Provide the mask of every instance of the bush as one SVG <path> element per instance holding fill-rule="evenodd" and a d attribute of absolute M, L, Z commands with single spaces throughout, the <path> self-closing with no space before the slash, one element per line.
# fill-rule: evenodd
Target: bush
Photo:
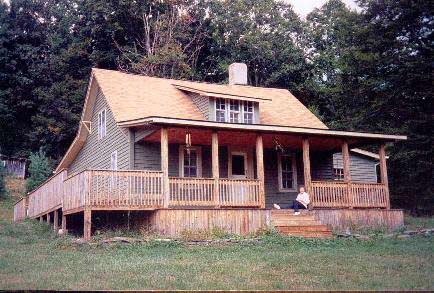
<path fill-rule="evenodd" d="M 5 197 L 6 195 L 6 183 L 5 185 L 6 169 L 4 167 L 3 163 L 0 160 L 0 198 Z"/>
<path fill-rule="evenodd" d="M 52 169 L 48 160 L 45 153 L 41 150 L 36 153 L 32 153 L 30 156 L 30 160 L 29 171 L 30 175 L 26 183 L 26 189 L 28 193 L 33 190 L 43 183 L 46 179 L 50 177 L 52 173 Z"/>

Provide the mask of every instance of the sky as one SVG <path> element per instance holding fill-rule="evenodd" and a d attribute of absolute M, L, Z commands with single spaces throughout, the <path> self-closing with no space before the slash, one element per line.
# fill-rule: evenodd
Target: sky
<path fill-rule="evenodd" d="M 292 4 L 292 5 L 294 9 L 300 16 L 304 17 L 315 8 L 321 7 L 326 1 L 327 0 L 283 0 L 286 2 Z M 343 1 L 349 8 L 354 9 L 358 7 L 354 0 L 343 0 Z"/>

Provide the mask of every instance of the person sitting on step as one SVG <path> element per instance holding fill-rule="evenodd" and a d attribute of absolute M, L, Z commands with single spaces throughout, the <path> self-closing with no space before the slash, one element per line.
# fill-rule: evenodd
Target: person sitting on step
<path fill-rule="evenodd" d="M 293 203 L 294 215 L 298 215 L 300 214 L 299 209 L 307 209 L 310 202 L 310 197 L 308 193 L 306 192 L 304 187 L 302 185 L 299 190 L 300 191 L 296 198 L 296 199 Z"/>
<path fill-rule="evenodd" d="M 291 207 L 294 209 L 295 215 L 299 215 L 300 214 L 299 209 L 307 209 L 310 202 L 310 198 L 309 194 L 305 192 L 305 189 L 302 185 L 300 188 L 300 192 L 297 196 L 296 200 L 293 203 Z M 273 208 L 281 210 L 281 206 L 277 204 L 273 204 Z"/>

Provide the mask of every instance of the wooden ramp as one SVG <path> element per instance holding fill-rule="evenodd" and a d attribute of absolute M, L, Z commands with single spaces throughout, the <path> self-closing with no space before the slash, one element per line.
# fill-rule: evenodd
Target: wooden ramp
<path fill-rule="evenodd" d="M 300 215 L 294 215 L 293 210 L 272 210 L 272 223 L 276 230 L 285 235 L 302 237 L 311 238 L 331 238 L 332 234 L 331 230 L 325 225 L 320 222 L 319 220 L 315 220 L 314 216 L 311 212 L 307 211 L 301 211 Z"/>

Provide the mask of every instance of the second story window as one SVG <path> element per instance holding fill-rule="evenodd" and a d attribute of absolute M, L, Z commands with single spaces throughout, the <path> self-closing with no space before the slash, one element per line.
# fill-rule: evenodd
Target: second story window
<path fill-rule="evenodd" d="M 253 124 L 253 102 L 245 101 L 244 100 L 243 107 L 243 122 L 247 124 Z"/>
<path fill-rule="evenodd" d="M 110 169 L 113 170 L 117 170 L 117 151 L 114 151 L 111 155 Z"/>
<path fill-rule="evenodd" d="M 223 99 L 216 99 L 216 121 L 219 122 L 226 122 L 226 101 Z"/>
<path fill-rule="evenodd" d="M 232 123 L 239 123 L 240 121 L 240 102 L 236 100 L 230 100 L 229 103 L 230 104 L 229 111 L 229 122 Z"/>
<path fill-rule="evenodd" d="M 229 99 L 217 98 L 215 101 L 215 121 L 220 122 L 238 123 L 253 124 L 255 120 L 254 117 L 254 103 L 250 101 L 230 100 Z"/>
<path fill-rule="evenodd" d="M 106 109 L 102 109 L 98 114 L 98 138 L 101 139 L 106 136 Z"/>

